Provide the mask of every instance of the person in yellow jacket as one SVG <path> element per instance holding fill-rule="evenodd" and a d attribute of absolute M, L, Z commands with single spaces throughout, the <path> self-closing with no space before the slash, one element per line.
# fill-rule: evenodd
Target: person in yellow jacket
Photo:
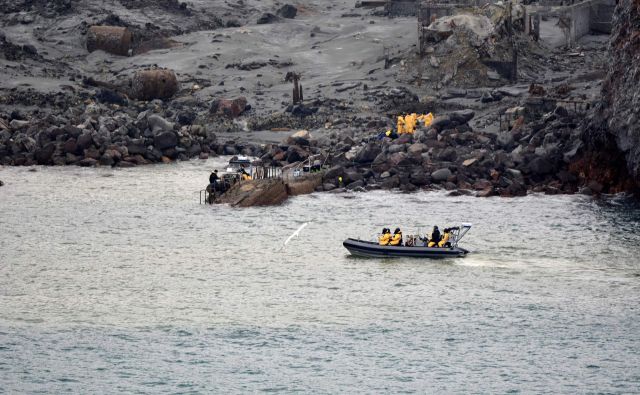
<path fill-rule="evenodd" d="M 384 246 L 389 245 L 390 239 L 391 241 L 391 236 L 390 229 L 386 228 L 383 228 L 381 237 L 380 235 L 379 238 L 379 245 Z"/>
<path fill-rule="evenodd" d="M 441 240 L 438 244 L 438 247 L 448 247 L 450 236 L 451 229 L 447 228 L 445 229 L 444 230 L 444 234 Z"/>
<path fill-rule="evenodd" d="M 404 129 L 405 123 L 405 121 L 403 116 L 398 116 L 397 121 L 397 134 L 399 135 L 405 133 L 405 127 Z"/>
<path fill-rule="evenodd" d="M 389 244 L 392 246 L 401 246 L 402 244 L 402 233 L 400 229 L 401 228 L 396 228 L 396 231 L 395 229 L 392 239 L 391 237 L 391 241 Z"/>
<path fill-rule="evenodd" d="M 252 178 L 250 174 L 242 167 L 240 170 L 242 180 L 251 180 Z"/>
<path fill-rule="evenodd" d="M 426 127 L 430 126 L 434 119 L 434 117 L 432 113 L 428 113 L 427 115 L 420 115 L 418 118 L 418 120 L 422 121 L 425 127 Z"/>
<path fill-rule="evenodd" d="M 415 113 L 411 113 L 413 114 L 406 115 L 404 119 L 405 123 L 405 128 L 404 126 L 405 133 L 413 134 L 414 133 L 417 121 L 417 116 Z"/>

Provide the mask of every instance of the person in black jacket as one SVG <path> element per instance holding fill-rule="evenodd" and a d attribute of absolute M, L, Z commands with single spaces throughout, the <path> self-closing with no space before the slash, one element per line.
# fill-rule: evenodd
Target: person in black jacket
<path fill-rule="evenodd" d="M 430 247 L 436 247 L 441 240 L 441 235 L 439 230 L 437 226 L 434 226 L 432 234 L 431 239 L 428 245 Z"/>
<path fill-rule="evenodd" d="M 217 172 L 219 171 L 216 169 L 211 173 L 209 178 L 210 184 L 214 184 L 219 178 Z"/>

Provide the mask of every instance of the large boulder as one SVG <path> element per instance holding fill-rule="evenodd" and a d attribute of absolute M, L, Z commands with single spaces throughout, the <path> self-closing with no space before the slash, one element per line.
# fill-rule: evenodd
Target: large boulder
<path fill-rule="evenodd" d="M 475 115 L 474 111 L 470 109 L 466 109 L 466 110 L 455 111 L 449 114 L 450 119 L 453 123 L 460 124 L 464 124 L 469 122 Z"/>
<path fill-rule="evenodd" d="M 553 164 L 547 159 L 543 157 L 537 157 L 530 162 L 529 161 L 528 167 L 528 171 L 533 175 L 541 176 L 549 174 L 554 172 L 555 168 Z"/>
<path fill-rule="evenodd" d="M 442 182 L 447 181 L 452 174 L 451 170 L 447 168 L 443 168 L 435 171 L 431 173 L 431 177 L 433 181 L 440 182 Z"/>
<path fill-rule="evenodd" d="M 77 150 L 80 152 L 90 147 L 93 143 L 93 138 L 90 132 L 86 131 L 78 137 L 76 142 Z"/>
<path fill-rule="evenodd" d="M 283 18 L 292 19 L 296 17 L 297 13 L 297 8 L 294 6 L 289 4 L 285 4 L 277 11 L 277 15 Z"/>
<path fill-rule="evenodd" d="M 152 114 L 147 117 L 148 125 L 154 134 L 165 132 L 172 131 L 174 127 L 174 124 L 166 120 L 160 116 L 156 114 Z"/>
<path fill-rule="evenodd" d="M 310 141 L 312 137 L 309 131 L 305 130 L 301 130 L 288 137 L 286 141 L 288 145 L 289 144 L 303 146 L 308 146 L 310 145 Z"/>
<path fill-rule="evenodd" d="M 51 159 L 56 147 L 55 143 L 51 142 L 45 145 L 44 147 L 40 148 L 35 151 L 34 157 L 38 164 L 42 165 L 46 165 L 51 164 Z"/>
<path fill-rule="evenodd" d="M 309 156 L 309 153 L 303 149 L 299 147 L 295 146 L 290 146 L 287 151 L 287 155 L 286 158 L 287 162 L 292 163 L 293 163 L 306 160 Z"/>
<path fill-rule="evenodd" d="M 231 189 L 222 195 L 216 202 L 229 204 L 232 206 L 242 207 L 261 206 L 279 205 L 286 201 L 288 197 L 287 188 L 282 179 L 266 179 L 264 180 L 254 180 L 236 183 Z"/>
<path fill-rule="evenodd" d="M 379 145 L 375 143 L 369 143 L 358 151 L 354 160 L 358 163 L 368 163 L 373 162 L 376 158 L 381 152 L 381 149 Z"/>
<path fill-rule="evenodd" d="M 428 147 L 426 144 L 420 143 L 415 143 L 410 146 L 407 150 L 408 153 L 414 155 L 419 155 L 423 153 L 424 152 L 428 151 Z"/>
<path fill-rule="evenodd" d="M 443 115 L 441 116 L 436 116 L 432 122 L 430 126 L 438 130 L 442 130 L 452 125 L 452 121 L 448 115 Z"/>
<path fill-rule="evenodd" d="M 258 18 L 257 23 L 258 24 L 268 24 L 276 22 L 280 19 L 275 15 L 271 13 L 264 13 Z"/>
<path fill-rule="evenodd" d="M 154 147 L 160 150 L 163 150 L 176 147 L 178 143 L 178 139 L 176 133 L 171 131 L 167 131 L 156 135 L 154 138 Z"/>
<path fill-rule="evenodd" d="M 346 172 L 344 167 L 337 165 L 339 166 L 334 166 L 327 170 L 324 174 L 324 179 L 329 181 L 333 181 L 337 179 L 338 177 L 343 176 L 344 176 Z"/>

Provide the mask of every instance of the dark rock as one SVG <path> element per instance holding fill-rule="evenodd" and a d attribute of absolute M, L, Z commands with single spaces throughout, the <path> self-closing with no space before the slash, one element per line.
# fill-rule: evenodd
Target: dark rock
<path fill-rule="evenodd" d="M 76 153 L 78 148 L 76 143 L 76 139 L 74 138 L 69 138 L 63 145 L 63 152 L 66 153 Z"/>
<path fill-rule="evenodd" d="M 304 117 L 309 116 L 314 114 L 318 111 L 318 107 L 308 107 L 302 104 L 298 104 L 291 107 L 290 111 L 292 115 L 300 117 Z"/>
<path fill-rule="evenodd" d="M 476 193 L 476 196 L 479 197 L 486 197 L 495 196 L 496 194 L 495 190 L 491 187 L 490 187 Z"/>
<path fill-rule="evenodd" d="M 182 125 L 191 125 L 195 120 L 197 116 L 197 115 L 194 111 L 190 110 L 183 110 L 178 113 L 177 117 L 177 121 Z"/>
<path fill-rule="evenodd" d="M 474 118 L 475 114 L 473 110 L 469 109 L 464 110 L 456 111 L 455 111 L 449 114 L 450 119 L 453 123 L 460 124 L 465 124 L 467 123 Z"/>
<path fill-rule="evenodd" d="M 354 182 L 363 180 L 364 176 L 356 171 L 348 171 L 343 178 L 344 183 L 346 184 L 350 184 Z"/>
<path fill-rule="evenodd" d="M 324 177 L 325 180 L 329 180 L 332 181 L 337 180 L 338 177 L 342 176 L 346 173 L 344 167 L 342 166 L 333 166 L 325 172 Z"/>
<path fill-rule="evenodd" d="M 257 23 L 258 24 L 268 24 L 276 22 L 280 19 L 275 15 L 271 13 L 264 13 L 258 18 Z"/>
<path fill-rule="evenodd" d="M 565 107 L 561 106 L 557 106 L 554 111 L 554 114 L 559 117 L 562 118 L 568 117 L 569 116 L 569 112 L 568 111 Z"/>
<path fill-rule="evenodd" d="M 93 143 L 93 139 L 91 133 L 90 133 L 86 131 L 84 133 L 77 138 L 77 143 L 76 141 L 78 153 L 79 152 L 81 152 L 85 149 L 89 148 Z"/>
<path fill-rule="evenodd" d="M 408 147 L 407 152 L 408 153 L 412 155 L 419 155 L 425 152 L 429 149 L 427 145 L 422 143 L 415 143 Z"/>
<path fill-rule="evenodd" d="M 388 154 L 393 154 L 401 152 L 405 152 L 405 145 L 403 144 L 393 144 L 389 146 L 387 150 Z"/>
<path fill-rule="evenodd" d="M 287 162 L 292 163 L 302 161 L 308 158 L 308 153 L 304 150 L 298 147 L 294 146 L 290 146 L 288 150 L 287 149 L 287 154 L 286 158 Z"/>
<path fill-rule="evenodd" d="M 438 182 L 442 182 L 448 180 L 449 177 L 451 177 L 452 173 L 448 168 L 442 168 L 431 173 L 431 177 L 433 181 Z"/>
<path fill-rule="evenodd" d="M 294 6 L 289 4 L 285 4 L 277 11 L 277 15 L 283 18 L 292 19 L 296 17 L 297 13 L 297 8 Z"/>
<path fill-rule="evenodd" d="M 417 171 L 415 171 L 411 173 L 410 178 L 410 182 L 415 185 L 418 186 L 423 186 L 428 184 L 428 179 L 426 174 L 421 170 Z"/>
<path fill-rule="evenodd" d="M 588 183 L 587 187 L 593 192 L 597 194 L 599 194 L 603 191 L 604 187 L 602 184 L 594 180 L 592 180 Z"/>
<path fill-rule="evenodd" d="M 476 190 L 485 190 L 492 187 L 492 183 L 489 181 L 485 179 L 479 179 L 474 182 L 472 187 Z"/>
<path fill-rule="evenodd" d="M 83 151 L 83 154 L 85 158 L 89 158 L 98 160 L 99 159 L 101 155 L 99 150 L 97 148 L 93 147 L 89 147 Z"/>
<path fill-rule="evenodd" d="M 466 97 L 468 93 L 467 90 L 463 89 L 453 88 L 451 88 L 447 90 L 446 95 L 447 98 L 461 98 Z"/>
<path fill-rule="evenodd" d="M 353 190 L 355 189 L 364 187 L 364 181 L 362 180 L 358 180 L 348 184 L 347 187 L 348 190 Z"/>
<path fill-rule="evenodd" d="M 51 142 L 39 149 L 36 149 L 35 154 L 34 152 L 34 157 L 37 163 L 41 165 L 46 165 L 51 164 L 51 159 L 56 147 L 55 143 Z"/>
<path fill-rule="evenodd" d="M 147 150 L 146 146 L 141 142 L 139 141 L 134 141 L 136 142 L 131 142 L 127 147 L 128 153 L 131 155 L 141 154 L 145 154 Z"/>
<path fill-rule="evenodd" d="M 399 177 L 396 175 L 383 179 L 380 184 L 380 185 L 382 189 L 387 189 L 387 190 L 396 188 L 400 186 L 400 181 Z"/>
<path fill-rule="evenodd" d="M 406 134 L 401 134 L 395 141 L 394 139 L 394 144 L 409 144 L 413 142 L 413 136 L 412 134 L 404 133 Z"/>
<path fill-rule="evenodd" d="M 235 145 L 225 145 L 223 151 L 224 154 L 227 155 L 236 155 L 238 154 L 238 150 L 236 149 Z"/>
<path fill-rule="evenodd" d="M 456 149 L 452 147 L 448 147 L 441 151 L 437 156 L 438 160 L 443 161 L 449 162 L 453 162 L 456 161 L 457 157 L 457 153 Z"/>
<path fill-rule="evenodd" d="M 125 168 L 129 168 L 137 166 L 136 165 L 135 163 L 128 161 L 124 160 L 126 161 L 122 161 L 118 162 L 117 167 Z"/>
<path fill-rule="evenodd" d="M 114 165 L 115 161 L 113 157 L 110 154 L 106 153 L 102 155 L 99 160 L 100 165 L 105 166 L 110 166 Z"/>
<path fill-rule="evenodd" d="M 358 152 L 355 157 L 354 161 L 358 163 L 368 163 L 373 162 L 376 158 L 381 152 L 381 149 L 379 145 L 375 143 L 369 143 Z"/>
<path fill-rule="evenodd" d="M 91 158 L 85 158 L 75 163 L 79 166 L 84 167 L 94 167 L 99 162 L 95 159 Z"/>
<path fill-rule="evenodd" d="M 447 115 L 444 115 L 440 116 L 436 116 L 430 126 L 433 128 L 440 130 L 446 129 L 448 127 L 452 125 L 451 118 Z"/>
<path fill-rule="evenodd" d="M 105 88 L 101 88 L 96 95 L 96 100 L 102 103 L 112 104 L 116 104 L 122 106 L 128 106 L 128 101 L 125 95 L 113 90 Z"/>
<path fill-rule="evenodd" d="M 336 187 L 336 185 L 332 183 L 324 183 L 322 186 L 323 190 L 326 191 L 331 191 L 335 189 Z"/>
<path fill-rule="evenodd" d="M 541 157 L 537 157 L 531 161 L 528 165 L 528 170 L 531 174 L 541 176 L 549 174 L 554 172 L 554 166 L 550 161 L 545 158 Z"/>
<path fill-rule="evenodd" d="M 171 131 L 167 131 L 156 135 L 154 138 L 154 147 L 160 150 L 164 150 L 170 148 L 175 148 L 178 143 L 178 139 L 175 133 Z"/>

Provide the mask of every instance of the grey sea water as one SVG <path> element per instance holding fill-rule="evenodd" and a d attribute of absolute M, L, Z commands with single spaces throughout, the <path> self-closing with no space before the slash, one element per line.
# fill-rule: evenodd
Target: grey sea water
<path fill-rule="evenodd" d="M 1 168 L 0 178 L 7 184 L 0 188 L 0 393 L 242 393 L 246 392 L 363 393 L 640 393 L 640 207 L 622 199 L 595 200 L 578 196 L 530 196 L 518 199 L 449 197 L 442 193 L 395 193 L 317 194 L 293 198 L 281 207 L 241 209 L 199 205 L 197 191 L 203 187 L 211 170 L 225 162 L 221 159 L 119 170 L 68 168 Z M 475 226 L 461 244 L 474 252 L 465 258 L 435 261 L 408 259 L 388 260 L 351 258 L 341 244 L 347 236 L 369 238 L 383 227 L 402 227 L 405 234 L 470 221 Z M 283 248 L 283 241 L 304 223 L 309 224 Z"/>

